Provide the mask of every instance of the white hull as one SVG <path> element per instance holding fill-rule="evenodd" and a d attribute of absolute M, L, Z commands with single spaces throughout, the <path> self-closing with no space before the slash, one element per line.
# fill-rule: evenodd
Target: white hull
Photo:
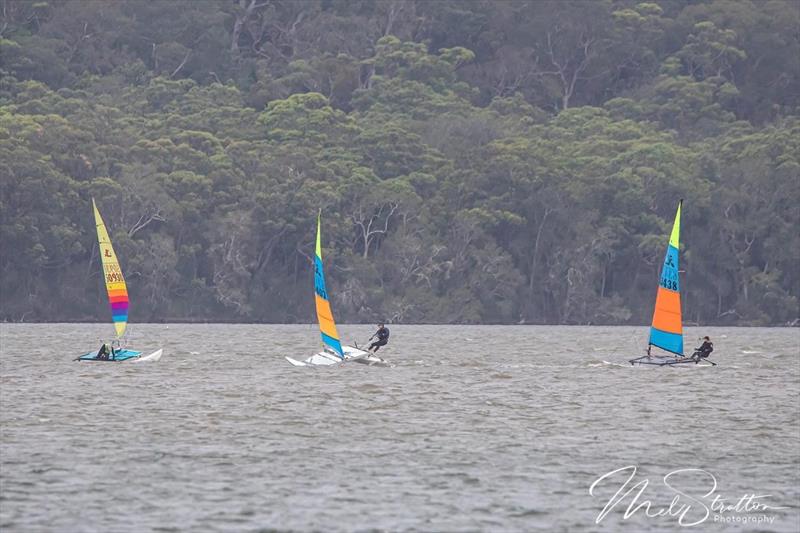
<path fill-rule="evenodd" d="M 392 365 L 382 358 L 374 354 L 368 353 L 367 356 L 354 359 L 354 362 L 370 366 L 389 367 Z"/>
<path fill-rule="evenodd" d="M 137 358 L 131 360 L 132 363 L 141 362 L 154 362 L 159 361 L 163 353 L 163 349 L 159 349 L 151 354 Z"/>
<path fill-rule="evenodd" d="M 361 349 L 350 346 L 342 346 L 344 354 L 344 359 L 333 353 L 326 351 L 320 352 L 302 361 L 286 357 L 287 361 L 294 366 L 327 366 L 341 364 L 349 362 L 356 362 L 372 366 L 390 366 L 388 362 L 377 356 Z"/>

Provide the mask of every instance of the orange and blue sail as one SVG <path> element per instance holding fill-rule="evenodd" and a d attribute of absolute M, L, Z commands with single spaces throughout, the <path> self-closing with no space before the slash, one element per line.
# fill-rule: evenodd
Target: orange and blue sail
<path fill-rule="evenodd" d="M 683 343 L 679 275 L 679 251 L 680 223 L 682 199 L 679 203 L 661 273 L 650 335 L 649 344 L 679 355 L 683 355 Z"/>
<path fill-rule="evenodd" d="M 323 343 L 325 347 L 343 359 L 344 355 L 332 312 L 327 290 L 326 290 L 322 258 L 321 235 L 321 212 L 318 216 L 315 257 L 314 262 L 315 280 L 315 299 L 317 316 Z"/>
<path fill-rule="evenodd" d="M 103 272 L 117 337 L 122 337 L 126 329 L 128 317 L 129 300 L 125 281 L 105 225 L 93 198 L 92 202 L 93 207 Z"/>

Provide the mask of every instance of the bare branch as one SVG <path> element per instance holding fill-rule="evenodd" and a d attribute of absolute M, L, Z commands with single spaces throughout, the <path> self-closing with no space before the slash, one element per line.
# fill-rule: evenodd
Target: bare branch
<path fill-rule="evenodd" d="M 166 219 L 157 212 L 149 215 L 145 214 L 141 215 L 137 222 L 129 229 L 128 233 L 129 237 L 133 237 L 137 232 L 143 229 L 153 221 L 166 222 Z"/>
<path fill-rule="evenodd" d="M 182 61 L 175 70 L 171 73 L 169 77 L 172 78 L 182 69 L 188 60 L 193 50 L 189 49 Z"/>
<path fill-rule="evenodd" d="M 358 208 L 351 214 L 351 218 L 356 226 L 360 227 L 361 238 L 364 250 L 362 256 L 366 259 L 368 256 L 369 249 L 376 236 L 387 233 L 390 220 L 392 216 L 399 207 L 398 202 L 386 202 L 379 207 L 378 212 L 370 215 L 366 214 L 363 204 L 359 203 Z M 385 215 L 383 227 L 373 227 L 384 215 L 384 210 L 388 208 L 390 210 Z"/>

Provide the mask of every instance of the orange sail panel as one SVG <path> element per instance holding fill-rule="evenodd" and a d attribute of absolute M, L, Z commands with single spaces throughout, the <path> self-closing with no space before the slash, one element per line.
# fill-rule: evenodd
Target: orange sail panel
<path fill-rule="evenodd" d="M 679 246 L 680 222 L 682 199 L 679 203 L 662 268 L 651 329 L 649 344 L 679 355 L 683 355 L 683 343 L 679 275 Z"/>
<path fill-rule="evenodd" d="M 111 242 L 105 225 L 93 198 L 92 200 L 100 253 L 106 286 L 117 336 L 121 337 L 124 333 L 127 325 L 129 302 L 125 280 Z"/>

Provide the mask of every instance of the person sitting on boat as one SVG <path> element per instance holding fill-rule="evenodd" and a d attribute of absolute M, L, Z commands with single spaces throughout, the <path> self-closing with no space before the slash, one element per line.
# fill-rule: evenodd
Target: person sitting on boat
<path fill-rule="evenodd" d="M 116 341 L 112 341 L 110 350 L 111 352 L 111 359 L 115 361 L 117 354 L 121 352 L 122 350 L 120 346 L 120 341 L 118 340 L 114 340 Z"/>
<path fill-rule="evenodd" d="M 109 350 L 108 345 L 107 343 L 103 343 L 100 348 L 96 357 L 97 359 L 102 360 L 108 360 L 110 354 Z"/>
<path fill-rule="evenodd" d="M 713 351 L 713 344 L 708 336 L 703 337 L 704 342 L 700 347 L 695 349 L 692 357 L 699 358 L 707 358 Z"/>
<path fill-rule="evenodd" d="M 379 328 L 374 335 L 370 337 L 370 341 L 377 336 L 377 340 L 368 347 L 368 351 L 373 352 L 377 352 L 380 347 L 387 344 L 390 333 L 389 329 L 385 327 L 383 323 L 379 323 L 377 328 Z"/>

